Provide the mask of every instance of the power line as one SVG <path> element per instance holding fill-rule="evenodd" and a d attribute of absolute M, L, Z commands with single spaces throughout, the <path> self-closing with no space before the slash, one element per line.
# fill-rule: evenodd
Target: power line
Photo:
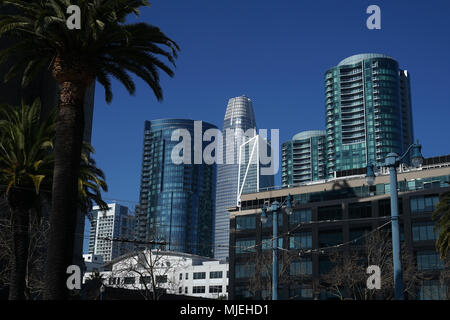
<path fill-rule="evenodd" d="M 166 245 L 167 243 L 168 242 L 160 241 L 161 242 L 155 241 L 144 241 L 134 240 L 122 238 L 117 238 L 101 237 L 97 237 L 98 240 L 102 240 L 114 242 L 120 242 L 131 243 L 140 244 L 159 245 Z"/>

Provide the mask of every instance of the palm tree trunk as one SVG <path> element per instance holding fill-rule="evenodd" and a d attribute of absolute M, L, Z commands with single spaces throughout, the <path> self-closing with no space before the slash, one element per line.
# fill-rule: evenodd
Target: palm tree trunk
<path fill-rule="evenodd" d="M 25 280 L 27 267 L 29 243 L 28 224 L 29 226 L 29 211 L 22 207 L 13 207 L 12 210 L 12 246 L 11 269 L 9 291 L 9 300 L 25 300 Z"/>
<path fill-rule="evenodd" d="M 68 294 L 66 284 L 67 276 L 66 271 L 68 266 L 72 264 L 74 237 L 76 227 L 78 194 L 77 182 L 80 164 L 84 121 L 84 113 L 83 108 L 86 85 L 83 81 L 75 81 L 76 74 L 70 80 L 60 81 L 59 111 L 56 128 L 56 134 L 54 154 L 55 159 L 52 194 L 52 207 L 50 215 L 50 233 L 46 266 L 45 289 L 45 299 L 66 299 Z"/>

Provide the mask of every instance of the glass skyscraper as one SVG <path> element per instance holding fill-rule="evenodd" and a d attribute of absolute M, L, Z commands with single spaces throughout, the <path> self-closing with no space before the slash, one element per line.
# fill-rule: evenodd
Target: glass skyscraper
<path fill-rule="evenodd" d="M 202 160 L 200 164 L 194 164 L 194 147 L 199 147 L 195 141 L 201 141 L 202 151 L 209 142 L 203 142 L 203 133 L 209 129 L 218 129 L 214 125 L 204 122 L 182 119 L 164 119 L 145 122 L 144 143 L 140 196 L 140 202 L 137 212 L 137 239 L 143 241 L 167 241 L 166 250 L 188 253 L 211 257 L 213 253 L 213 232 L 216 177 L 216 164 L 206 164 Z M 172 153 L 175 146 L 180 144 L 181 140 L 172 141 L 172 135 L 175 129 L 190 134 L 191 140 L 188 142 L 184 141 L 191 151 L 190 164 L 186 162 L 177 165 L 172 158 Z M 195 134 L 201 133 L 201 137 L 196 137 L 194 133 L 195 123 L 201 123 L 201 130 Z M 180 154 L 184 156 L 188 149 L 184 149 Z"/>
<path fill-rule="evenodd" d="M 259 135 L 255 135 L 253 138 L 244 137 L 238 152 L 239 169 L 238 176 L 238 190 L 237 205 L 240 206 L 240 198 L 242 194 L 245 194 L 258 192 L 265 187 L 270 187 L 274 185 L 274 174 L 262 174 L 262 169 L 265 168 L 269 171 L 269 164 L 263 164 L 262 162 L 261 155 L 265 153 L 267 157 L 271 157 L 271 145 L 267 141 Z"/>
<path fill-rule="evenodd" d="M 393 152 L 400 154 L 413 142 L 413 134 L 409 77 L 408 72 L 400 69 L 397 61 L 392 58 L 382 54 L 369 53 L 355 55 L 342 60 L 337 66 L 328 70 L 325 75 L 326 99 L 326 125 L 328 174 L 332 177 L 334 172 L 339 171 L 365 168 L 368 163 L 384 159 L 387 154 Z"/>
<path fill-rule="evenodd" d="M 228 257 L 229 247 L 229 213 L 227 208 L 232 207 L 237 205 L 239 177 L 239 151 L 242 144 L 256 135 L 256 124 L 252 101 L 246 95 L 241 96 L 229 99 L 225 115 L 222 133 L 223 135 L 223 164 L 218 164 L 216 201 L 215 238 L 215 258 L 224 260 Z M 267 187 L 270 185 L 264 185 L 264 182 L 271 179 L 260 179 L 260 187 Z M 247 181 L 248 185 L 253 185 L 249 178 Z M 253 175 L 253 179 L 256 179 L 256 175 Z"/>
<path fill-rule="evenodd" d="M 313 130 L 299 133 L 294 136 L 291 141 L 283 142 L 282 149 L 282 186 L 286 187 L 327 178 L 326 167 L 326 132 L 322 130 Z"/>

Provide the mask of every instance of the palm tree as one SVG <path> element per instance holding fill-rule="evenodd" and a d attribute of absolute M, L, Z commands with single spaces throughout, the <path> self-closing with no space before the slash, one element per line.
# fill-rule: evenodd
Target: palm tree
<path fill-rule="evenodd" d="M 94 159 L 90 155 L 95 153 L 95 149 L 88 143 L 84 141 L 83 146 L 78 183 L 79 205 L 79 209 L 89 215 L 95 202 L 100 208 L 100 209 L 105 211 L 109 209 L 108 205 L 102 198 L 101 191 L 108 192 L 108 187 L 105 178 L 104 172 L 98 168 Z"/>
<path fill-rule="evenodd" d="M 55 112 L 51 113 L 48 119 L 40 124 L 40 103 L 37 99 L 30 107 L 24 105 L 19 109 L 5 105 L 0 106 L 0 160 L 0 183 L 5 186 L 5 191 L 11 212 L 12 238 L 13 253 L 11 269 L 9 299 L 25 299 L 25 279 L 27 263 L 29 239 L 28 231 L 29 223 L 29 214 L 39 197 L 41 185 L 52 176 L 53 161 L 50 152 L 53 146 L 53 139 L 55 127 Z"/>
<path fill-rule="evenodd" d="M 439 233 L 436 243 L 436 247 L 440 254 L 442 261 L 446 258 L 448 251 L 450 247 L 450 191 L 447 191 L 439 196 L 439 201 L 434 212 L 433 211 L 432 219 L 436 221 L 435 231 Z"/>
<path fill-rule="evenodd" d="M 40 122 L 41 103 L 38 98 L 30 107 L 23 104 L 21 108 L 0 104 L 0 174 L 0 182 L 5 188 L 4 192 L 7 196 L 8 204 L 10 208 L 13 237 L 13 249 L 12 270 L 10 283 L 10 299 L 24 299 L 25 279 L 29 240 L 28 228 L 31 208 L 38 214 L 41 208 L 41 197 L 50 199 L 54 165 L 53 146 L 55 137 L 56 115 L 56 109 L 52 110 L 46 120 Z M 95 153 L 94 147 L 84 141 L 78 181 L 78 208 L 85 212 L 89 212 L 95 202 L 103 211 L 109 208 L 102 198 L 101 191 L 108 191 L 103 171 L 96 167 L 96 162 L 89 155 Z"/>
<path fill-rule="evenodd" d="M 59 100 L 59 110 L 56 130 L 55 153 L 55 166 L 53 182 L 50 240 L 46 272 L 46 299 L 62 299 L 67 297 L 67 290 L 65 286 L 66 269 L 71 263 L 73 247 L 73 236 L 76 220 L 77 183 L 82 145 L 84 95 L 87 87 L 96 80 L 105 88 L 105 98 L 108 103 L 112 100 L 111 75 L 123 84 L 130 94 L 135 94 L 135 85 L 128 72 L 133 73 L 146 82 L 153 91 L 158 100 L 162 100 L 162 90 L 159 83 L 159 70 L 173 77 L 173 71 L 157 57 L 165 57 L 173 65 L 179 49 L 176 43 L 165 35 L 159 28 L 143 23 L 125 24 L 126 17 L 132 13 L 138 15 L 140 7 L 150 7 L 148 0 L 79 0 L 75 3 L 81 9 L 81 30 L 69 30 L 65 24 L 68 18 L 67 7 L 76 1 L 62 0 L 34 1 L 30 2 L 15 0 L 0 0 L 0 5 L 7 6 L 17 9 L 19 13 L 0 15 L 0 37 L 12 37 L 17 40 L 15 44 L 0 52 L 0 63 L 8 60 L 11 56 L 20 57 L 5 76 L 5 81 L 22 72 L 22 82 L 25 86 L 35 74 L 43 68 L 49 68 L 60 87 Z"/>

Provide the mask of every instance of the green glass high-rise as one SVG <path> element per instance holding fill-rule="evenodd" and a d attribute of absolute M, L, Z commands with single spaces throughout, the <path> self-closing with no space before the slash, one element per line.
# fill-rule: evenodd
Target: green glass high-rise
<path fill-rule="evenodd" d="M 326 101 L 327 170 L 329 176 L 333 176 L 335 172 L 363 168 L 369 163 L 383 160 L 388 153 L 394 152 L 400 154 L 413 142 L 413 132 L 409 75 L 407 71 L 400 69 L 397 61 L 390 57 L 382 54 L 369 53 L 354 55 L 343 60 L 336 66 L 328 70 L 325 75 Z"/>
<path fill-rule="evenodd" d="M 282 187 L 290 187 L 307 182 L 320 180 L 327 178 L 326 169 L 326 132 L 322 130 L 313 130 L 299 133 L 294 136 L 291 141 L 283 142 L 282 149 Z"/>

